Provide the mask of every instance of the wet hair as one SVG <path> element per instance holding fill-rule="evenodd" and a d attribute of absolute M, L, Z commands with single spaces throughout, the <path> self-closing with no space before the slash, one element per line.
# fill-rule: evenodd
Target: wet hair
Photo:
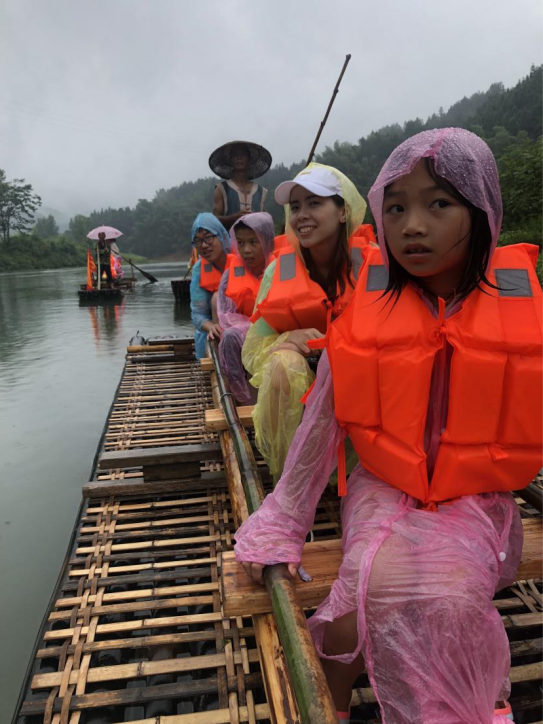
<path fill-rule="evenodd" d="M 336 247 L 327 276 L 324 279 L 317 270 L 309 250 L 300 245 L 301 252 L 310 277 L 314 281 L 320 285 L 325 292 L 328 299 L 333 303 L 337 297 L 344 294 L 347 281 L 353 289 L 355 285 L 352 274 L 352 263 L 349 252 L 346 222 L 342 223 L 340 229 Z M 342 208 L 346 205 L 344 199 L 338 195 L 330 197 L 338 208 Z"/>
<path fill-rule="evenodd" d="M 241 221 L 236 224 L 235 231 L 236 232 L 239 230 L 248 230 L 253 231 L 253 229 L 242 221 Z"/>
<path fill-rule="evenodd" d="M 486 212 L 470 203 L 449 181 L 437 174 L 433 162 L 429 157 L 424 160 L 426 170 L 437 186 L 454 198 L 469 210 L 471 225 L 469 233 L 470 241 L 468 246 L 465 270 L 460 283 L 454 294 L 457 299 L 464 299 L 476 288 L 481 289 L 482 283 L 493 288 L 497 288 L 486 276 L 492 245 L 492 236 Z M 389 265 L 389 278 L 387 286 L 382 296 L 386 296 L 390 291 L 390 298 L 396 303 L 406 284 L 411 281 L 424 288 L 424 282 L 421 278 L 410 274 L 391 254 L 385 239 Z M 466 237 L 461 237 L 456 243 L 462 242 Z"/>

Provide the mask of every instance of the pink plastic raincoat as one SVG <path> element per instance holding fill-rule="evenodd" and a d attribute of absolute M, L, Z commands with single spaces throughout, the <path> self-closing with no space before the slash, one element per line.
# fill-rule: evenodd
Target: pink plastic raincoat
<path fill-rule="evenodd" d="M 217 307 L 219 324 L 222 330 L 221 338 L 219 346 L 219 359 L 229 383 L 230 389 L 238 403 L 248 405 L 251 401 L 251 392 L 241 360 L 241 349 L 250 324 L 249 318 L 239 313 L 233 300 L 226 296 L 229 274 L 228 268 L 222 276 L 218 292 L 218 303 Z M 262 245 L 266 259 L 265 266 L 269 264 L 274 248 L 274 228 L 272 216 L 265 212 L 257 212 L 243 216 L 231 227 L 230 232 L 232 251 L 241 263 L 243 262 L 238 250 L 237 240 L 235 235 L 236 227 L 241 223 L 251 228 L 255 233 Z M 247 267 L 246 272 L 251 273 Z"/>
<path fill-rule="evenodd" d="M 509 721 L 503 717 L 493 717 L 494 702 L 508 697 L 510 656 L 507 636 L 492 599 L 496 591 L 514 581 L 522 549 L 522 527 L 517 507 L 511 495 L 495 493 L 464 497 L 433 512 L 417 508 L 417 501 L 368 473 L 360 462 L 348 479 L 348 495 L 341 501 L 343 561 L 330 593 L 308 621 L 319 655 L 350 663 L 361 651 L 386 724 L 486 724 Z M 336 463 L 336 450 L 345 433 L 336 422 L 328 356 L 323 353 L 306 411 L 288 454 L 282 478 L 259 510 L 244 523 L 236 534 L 236 558 L 268 565 L 280 562 L 299 562 L 305 537 L 313 522 L 316 506 Z M 423 156 L 433 158 L 437 172 L 452 183 L 464 196 L 487 213 L 495 246 L 500 229 L 501 201 L 496 166 L 490 150 L 479 138 L 462 129 L 442 129 L 418 134 L 395 150 L 384 166 L 369 195 L 383 250 L 382 191 L 394 180 L 409 173 Z M 436 359 L 430 394 L 425 438 L 429 469 L 433 466 L 447 414 L 448 385 L 452 350 L 445 347 Z M 322 650 L 325 623 L 357 610 L 358 645 L 352 652 L 335 657 L 327 657 Z M 457 304 L 447 311 L 452 315 L 462 306 Z M 363 395 L 363 379 L 358 392 Z"/>

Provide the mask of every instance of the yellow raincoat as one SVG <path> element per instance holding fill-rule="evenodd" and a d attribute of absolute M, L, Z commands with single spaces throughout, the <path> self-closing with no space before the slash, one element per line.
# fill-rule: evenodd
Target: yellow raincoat
<path fill-rule="evenodd" d="M 242 350 L 242 364 L 252 376 L 250 380 L 251 385 L 258 389 L 258 399 L 253 414 L 257 446 L 267 464 L 275 482 L 281 475 L 290 444 L 302 417 L 303 407 L 300 399 L 314 380 L 314 375 L 304 357 L 299 353 L 292 350 L 270 351 L 287 340 L 288 332 L 279 335 L 262 317 L 250 326 Z M 366 208 L 366 204 L 354 185 L 343 173 L 331 167 L 325 167 L 335 175 L 340 183 L 346 208 L 346 230 L 348 238 L 359 227 L 363 220 Z M 276 261 L 272 261 L 264 273 L 256 301 L 257 305 L 267 297 L 274 274 Z M 299 244 L 289 223 L 288 207 L 286 207 L 286 234 L 294 248 L 299 251 Z M 309 164 L 311 168 L 321 164 Z"/>

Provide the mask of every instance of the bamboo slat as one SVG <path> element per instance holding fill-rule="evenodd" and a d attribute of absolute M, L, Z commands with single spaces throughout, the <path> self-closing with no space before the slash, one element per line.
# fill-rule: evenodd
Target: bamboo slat
<path fill-rule="evenodd" d="M 217 436 L 205 430 L 205 408 L 212 405 L 210 384 L 194 361 L 142 364 L 141 358 L 126 369 L 104 438 L 105 464 L 117 466 L 95 477 L 86 487 L 87 496 L 69 561 L 48 615 L 37 650 L 31 685 L 19 713 L 50 724 L 84 724 L 81 715 L 109 722 L 175 719 L 184 722 L 235 721 L 268 721 L 270 714 L 264 699 L 254 632 L 241 618 L 231 621 L 223 616 L 218 583 L 221 554 L 232 546 L 233 523 Z M 183 459 L 207 456 L 197 480 L 143 483 L 140 466 L 150 461 L 169 464 L 179 456 L 171 440 L 181 443 Z M 156 450 L 142 449 L 152 442 Z"/>
<path fill-rule="evenodd" d="M 108 420 L 103 451 L 116 453 L 126 450 L 145 455 L 151 447 L 166 449 L 175 445 L 217 446 L 222 455 L 202 463 L 198 479 L 144 482 L 139 464 L 97 471 L 85 488 L 85 500 L 65 568 L 44 621 L 26 690 L 14 719 L 15 724 L 86 724 L 90 722 L 133 722 L 149 724 L 232 724 L 236 722 L 299 724 L 299 717 L 275 620 L 268 614 L 227 616 L 220 586 L 221 567 L 230 565 L 233 533 L 249 511 L 239 496 L 242 487 L 230 433 L 205 430 L 205 411 L 214 407 L 213 380 L 193 359 L 183 355 L 164 362 L 142 362 L 143 353 L 131 353 Z M 494 601 L 510 640 L 512 663 L 512 706 L 522 723 L 541 721 L 541 629 L 543 601 L 540 583 L 527 580 L 501 592 Z M 331 550 L 339 545 L 341 530 L 338 499 L 333 490 L 326 492 L 316 512 L 313 550 Z M 378 724 L 378 710 L 367 676 L 360 677 L 353 692 L 353 719 L 370 724 Z M 542 525 L 538 512 L 519 499 L 529 546 L 532 528 Z M 316 585 L 320 574 L 322 586 L 329 572 L 308 564 Z M 261 459 L 255 465 L 267 478 Z"/>
<path fill-rule="evenodd" d="M 209 357 L 205 357 L 200 360 L 200 364 L 202 372 L 212 372 L 214 371 L 214 367 L 213 362 Z"/>
<path fill-rule="evenodd" d="M 302 557 L 302 565 L 313 581 L 305 582 L 298 578 L 295 583 L 296 590 L 301 603 L 306 608 L 317 607 L 328 594 L 333 583 L 336 579 L 343 557 L 341 541 L 337 540 L 317 541 L 305 544 Z M 272 612 L 271 600 L 266 589 L 252 580 L 235 558 L 233 552 L 225 552 L 222 559 L 221 589 L 224 611 L 227 616 L 244 616 Z M 522 560 L 517 575 L 517 580 L 532 579 L 539 579 L 543 577 L 543 551 L 542 547 L 543 519 L 526 519 L 523 521 L 524 539 Z"/>
<path fill-rule="evenodd" d="M 218 409 L 213 410 L 206 410 L 205 415 L 205 424 L 207 430 L 216 431 L 228 430 L 228 424 L 222 410 Z M 253 427 L 254 423 L 252 417 L 254 406 L 242 406 L 237 408 L 238 415 L 243 426 L 246 427 Z"/>
<path fill-rule="evenodd" d="M 210 459 L 217 460 L 221 459 L 221 451 L 217 442 L 198 445 L 169 446 L 148 449 L 124 450 L 103 453 L 98 462 L 99 469 L 108 469 L 118 467 L 130 467 L 148 465 L 166 464 L 182 462 L 197 461 L 204 459 Z"/>

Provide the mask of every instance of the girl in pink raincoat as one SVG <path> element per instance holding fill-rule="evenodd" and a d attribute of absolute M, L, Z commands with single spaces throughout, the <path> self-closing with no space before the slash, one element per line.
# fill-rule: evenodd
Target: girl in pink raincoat
<path fill-rule="evenodd" d="M 274 491 L 236 533 L 236 557 L 256 580 L 261 582 L 263 566 L 286 562 L 293 577 L 299 567 L 304 540 L 312 525 L 317 503 L 336 464 L 337 452 L 348 431 L 361 460 L 348 479 L 348 491 L 341 501 L 343 561 L 333 588 L 308 622 L 341 720 L 348 721 L 352 685 L 358 675 L 367 669 L 385 724 L 505 724 L 513 718 L 508 704 L 510 651 L 502 620 L 492 601 L 495 592 L 514 581 L 522 550 L 522 527 L 518 509 L 509 490 L 525 487 L 540 467 L 541 431 L 522 430 L 520 442 L 501 445 L 499 440 L 483 439 L 481 444 L 451 444 L 453 416 L 471 411 L 472 400 L 456 385 L 465 355 L 457 339 L 474 339 L 479 361 L 501 364 L 506 381 L 487 389 L 476 412 L 484 422 L 497 414 L 496 430 L 514 429 L 515 403 L 501 401 L 508 389 L 518 390 L 530 373 L 530 388 L 541 384 L 541 374 L 532 374 L 540 363 L 541 293 L 526 245 L 501 249 L 494 255 L 503 215 L 496 163 L 486 143 L 466 130 L 452 128 L 427 131 L 407 140 L 391 154 L 368 195 L 378 231 L 382 260 L 371 249 L 349 307 L 331 327 L 302 422 L 291 445 L 282 476 Z M 423 343 L 432 348 L 419 419 L 385 420 L 386 410 L 403 409 L 427 359 L 422 353 L 406 375 L 411 354 L 424 348 L 416 336 L 400 343 L 405 325 L 420 323 L 435 328 Z M 453 446 L 460 460 L 480 455 L 484 463 L 452 480 L 459 493 L 437 496 L 432 488 L 448 473 L 440 463 Z M 336 341 L 349 324 L 362 339 L 371 316 L 377 320 L 374 342 L 359 346 L 357 360 L 378 359 L 377 365 L 343 364 L 354 348 Z M 478 317 L 480 304 L 500 305 L 506 299 L 508 322 L 488 332 L 488 326 Z M 541 419 L 541 393 L 534 388 L 531 395 L 513 397 L 534 420 Z M 418 498 L 407 485 L 408 474 L 426 485 Z M 520 368 L 514 363 L 514 338 L 522 328 Z M 400 316 L 407 298 L 418 316 L 414 321 Z M 362 424 L 370 399 L 376 401 L 371 421 Z M 416 428 L 418 444 L 401 446 Z M 338 396 L 348 377 L 350 400 Z M 349 421 L 350 410 L 361 410 L 357 425 Z M 510 268 L 509 248 L 522 268 Z M 406 459 L 404 476 L 392 461 Z M 469 360 L 463 368 L 470 373 L 478 367 Z"/>

